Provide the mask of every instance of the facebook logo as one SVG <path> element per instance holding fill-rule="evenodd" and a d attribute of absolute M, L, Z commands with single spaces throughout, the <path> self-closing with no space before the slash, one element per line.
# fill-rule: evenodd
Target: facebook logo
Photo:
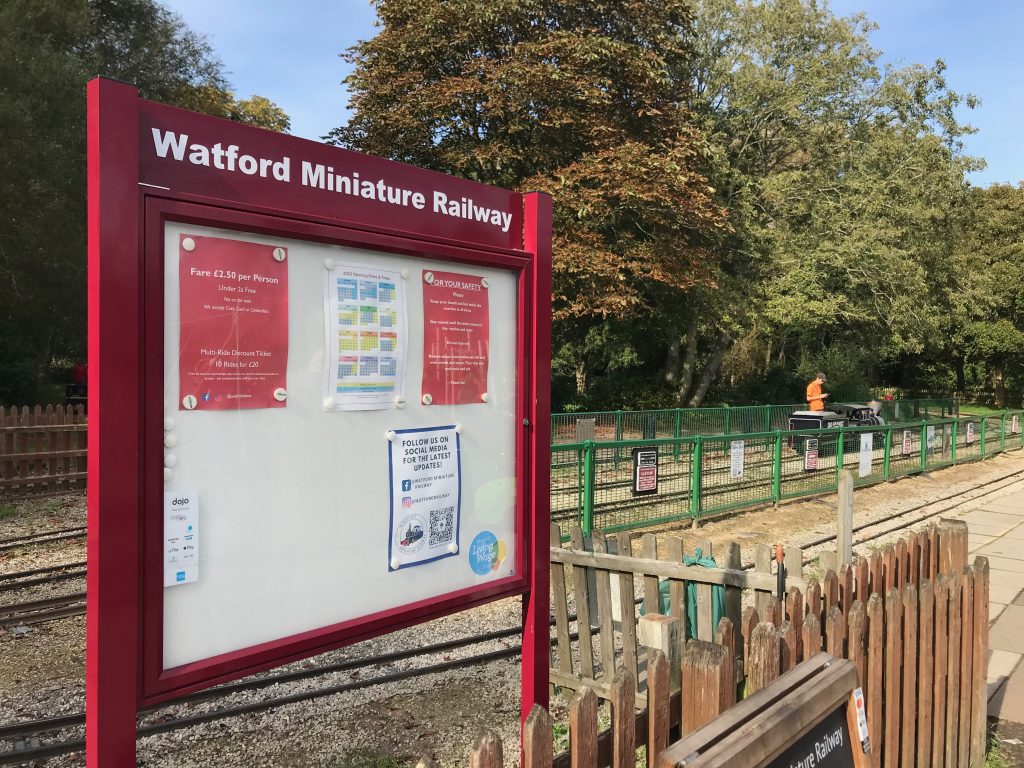
<path fill-rule="evenodd" d="M 411 480 L 402 480 L 401 488 L 403 492 L 411 491 Z"/>

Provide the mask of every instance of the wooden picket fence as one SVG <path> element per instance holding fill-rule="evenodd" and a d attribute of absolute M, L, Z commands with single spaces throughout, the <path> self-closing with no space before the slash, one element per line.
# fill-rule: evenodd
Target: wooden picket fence
<path fill-rule="evenodd" d="M 84 406 L 48 406 L 0 408 L 0 497 L 18 497 L 41 494 L 48 494 L 83 489 L 86 483 L 87 427 Z"/>
<path fill-rule="evenodd" d="M 659 560 L 649 538 L 640 543 L 645 557 L 608 554 L 609 540 L 596 536 L 592 552 L 564 548 L 552 532 L 552 584 L 556 622 L 552 682 L 578 690 L 570 708 L 570 751 L 559 756 L 551 753 L 549 717 L 537 708 L 524 734 L 524 766 L 635 766 L 637 748 L 648 745 L 647 765 L 669 768 L 671 750 L 658 762 L 670 728 L 678 726 L 683 736 L 721 715 L 738 700 L 767 688 L 801 662 L 816 659 L 822 652 L 852 660 L 866 699 L 873 766 L 972 766 L 983 762 L 986 739 L 989 568 L 985 557 L 967 564 L 967 528 L 961 521 L 943 521 L 867 557 L 828 571 L 822 582 L 789 574 L 783 600 L 775 592 L 778 574 L 767 573 L 762 551 L 760 569 L 684 567 L 678 560 L 682 545 L 670 539 L 667 560 Z M 485 733 L 474 747 L 470 765 L 494 768 L 502 764 L 500 739 Z M 685 641 L 684 585 L 688 580 L 698 584 L 698 639 Z M 726 586 L 726 613 L 710 634 L 710 589 L 714 585 Z M 671 581 L 670 616 L 656 615 L 658 578 Z M 596 716 L 599 697 L 611 703 L 612 728 L 597 735 Z M 595 571 L 597 615 L 591 619 L 588 578 Z M 639 617 L 621 607 L 645 602 L 654 609 Z M 735 622 L 736 597 L 744 598 L 742 590 L 753 590 Z M 738 565 L 738 546 L 727 546 L 725 562 Z M 617 590 L 620 613 L 616 622 L 612 594 Z M 632 552 L 629 541 L 617 541 L 622 552 Z"/>

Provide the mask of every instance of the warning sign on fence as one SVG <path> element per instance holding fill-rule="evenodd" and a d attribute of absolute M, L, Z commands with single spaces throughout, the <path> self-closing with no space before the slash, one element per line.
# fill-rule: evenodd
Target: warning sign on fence
<path fill-rule="evenodd" d="M 634 448 L 632 452 L 633 464 L 633 495 L 656 494 L 658 486 L 658 451 L 656 447 Z"/>

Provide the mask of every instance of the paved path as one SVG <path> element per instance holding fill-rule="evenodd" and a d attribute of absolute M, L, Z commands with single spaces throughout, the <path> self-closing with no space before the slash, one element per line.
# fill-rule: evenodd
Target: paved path
<path fill-rule="evenodd" d="M 1024 724 L 1024 647 L 1024 483 L 1016 484 L 1003 495 L 978 502 L 978 507 L 959 517 L 968 523 L 970 556 L 987 556 L 990 567 L 990 645 L 988 673 L 989 716 Z"/>

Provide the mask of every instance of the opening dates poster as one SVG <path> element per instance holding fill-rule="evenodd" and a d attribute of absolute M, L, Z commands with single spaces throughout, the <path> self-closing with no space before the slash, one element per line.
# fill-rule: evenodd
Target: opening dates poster
<path fill-rule="evenodd" d="M 422 275 L 424 352 L 421 397 L 425 405 L 454 405 L 486 402 L 489 355 L 489 305 L 487 280 L 479 276 L 448 272 L 424 271 Z"/>
<path fill-rule="evenodd" d="M 399 271 L 341 263 L 328 271 L 325 306 L 326 328 L 325 382 L 324 405 L 326 410 L 370 410 L 394 407 L 397 399 L 402 398 L 406 340 L 406 319 L 404 282 Z"/>
<path fill-rule="evenodd" d="M 183 235 L 179 239 L 180 325 L 179 336 L 179 410 L 223 410 L 285 407 L 288 346 L 288 282 L 287 249 L 271 245 L 216 237 Z"/>

